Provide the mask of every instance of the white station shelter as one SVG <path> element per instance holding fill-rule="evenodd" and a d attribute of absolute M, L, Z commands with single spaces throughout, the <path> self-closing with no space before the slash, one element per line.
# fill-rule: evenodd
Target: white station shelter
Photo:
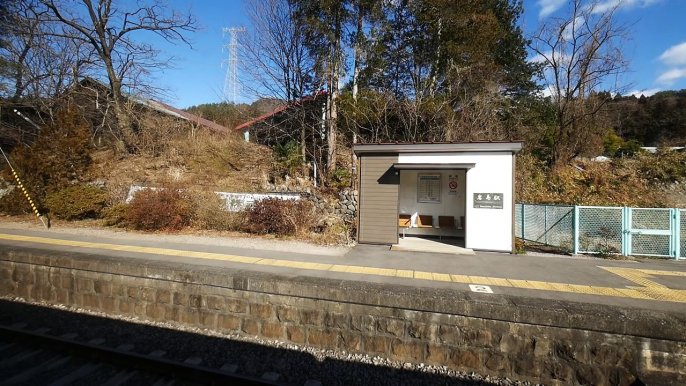
<path fill-rule="evenodd" d="M 523 146 L 523 141 L 484 141 L 478 142 L 405 143 L 377 143 L 355 144 L 353 150 L 359 158 L 359 185 L 358 242 L 372 244 L 397 244 L 400 238 L 411 237 L 431 237 L 456 240 L 467 249 L 506 252 L 514 252 L 514 207 L 515 155 Z"/>

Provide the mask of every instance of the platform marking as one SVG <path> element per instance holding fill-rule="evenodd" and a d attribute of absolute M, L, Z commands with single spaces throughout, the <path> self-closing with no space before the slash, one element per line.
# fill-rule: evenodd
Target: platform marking
<path fill-rule="evenodd" d="M 470 289 L 474 292 L 481 293 L 488 293 L 492 294 L 494 292 L 493 291 L 489 286 L 483 285 L 477 285 L 471 284 L 469 285 Z"/>
<path fill-rule="evenodd" d="M 671 289 L 663 285 L 650 280 L 655 276 L 669 276 L 686 277 L 686 272 L 633 269 L 613 267 L 598 267 L 627 279 L 639 285 L 627 287 L 642 294 L 646 297 L 657 300 L 681 302 L 686 302 L 686 290 L 679 290 Z"/>
<path fill-rule="evenodd" d="M 637 285 L 618 288 L 537 281 L 452 274 L 360 266 L 340 265 L 323 263 L 252 257 L 235 255 L 126 245 L 99 243 L 5 234 L 0 234 L 0 239 L 54 245 L 151 254 L 205 259 L 266 266 L 275 266 L 318 271 L 338 272 L 363 275 L 387 276 L 417 280 L 425 280 L 458 283 L 483 287 L 492 286 L 522 289 L 608 296 L 686 303 L 686 290 L 675 290 L 650 280 L 653 276 L 673 276 L 686 278 L 686 272 L 650 270 L 610 267 L 597 267 L 622 277 Z"/>

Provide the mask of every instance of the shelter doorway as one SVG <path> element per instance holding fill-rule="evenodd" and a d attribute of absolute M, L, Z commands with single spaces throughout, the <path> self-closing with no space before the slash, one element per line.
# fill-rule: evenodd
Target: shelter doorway
<path fill-rule="evenodd" d="M 445 238 L 445 244 L 464 247 L 465 243 L 464 238 L 465 234 L 464 230 L 466 222 L 466 177 L 467 169 L 408 169 L 402 170 L 402 165 L 395 166 L 401 168 L 398 201 L 398 211 L 399 215 L 398 232 L 403 237 L 429 237 L 441 239 Z M 403 218 L 407 219 L 409 216 L 409 221 L 403 222 Z"/>

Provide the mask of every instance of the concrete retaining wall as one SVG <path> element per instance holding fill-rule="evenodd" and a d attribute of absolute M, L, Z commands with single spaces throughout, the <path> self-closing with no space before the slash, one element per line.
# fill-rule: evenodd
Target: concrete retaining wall
<path fill-rule="evenodd" d="M 284 277 L 253 272 L 75 253 L 48 252 L 8 246 L 0 254 L 0 294 L 75 306 L 156 321 L 168 321 L 314 346 L 389 357 L 406 361 L 448 366 L 456 369 L 551 384 L 629 385 L 638 378 L 649 385 L 686 385 L 686 316 L 682 314 L 574 303 L 479 294 L 456 291 L 304 277 Z"/>

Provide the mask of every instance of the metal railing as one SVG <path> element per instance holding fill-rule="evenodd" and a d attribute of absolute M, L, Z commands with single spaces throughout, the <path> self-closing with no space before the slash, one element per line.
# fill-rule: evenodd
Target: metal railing
<path fill-rule="evenodd" d="M 686 258 L 686 210 L 671 208 L 643 208 L 553 205 L 538 204 L 515 204 L 515 228 L 516 236 L 525 241 L 559 248 L 576 254 L 583 253 L 595 253 L 652 256 L 677 259 Z"/>

